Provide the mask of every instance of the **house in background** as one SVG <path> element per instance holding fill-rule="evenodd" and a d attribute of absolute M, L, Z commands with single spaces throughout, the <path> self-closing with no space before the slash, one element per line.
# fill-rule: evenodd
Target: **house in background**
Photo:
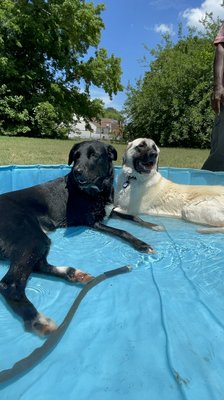
<path fill-rule="evenodd" d="M 97 128 L 96 132 L 102 137 L 99 138 L 104 139 L 115 139 L 119 140 L 122 136 L 121 124 L 117 120 L 108 118 L 103 118 L 99 121 L 94 121 L 94 125 L 95 124 Z"/>
<path fill-rule="evenodd" d="M 122 127 L 118 120 L 107 118 L 103 118 L 99 121 L 95 120 L 89 123 L 92 129 L 90 130 L 86 128 L 86 124 L 83 118 L 78 121 L 77 122 L 74 116 L 74 122 L 71 124 L 71 128 L 68 137 L 70 138 L 79 137 L 82 139 L 92 139 L 113 140 L 111 139 L 120 140 L 122 137 Z"/>
<path fill-rule="evenodd" d="M 86 127 L 86 123 L 83 118 L 80 118 L 78 122 L 75 116 L 73 118 L 73 122 L 71 125 L 70 130 L 68 136 L 70 138 L 78 137 L 86 139 L 87 138 L 97 139 L 98 138 L 98 134 L 96 134 L 96 126 L 91 121 L 89 124 L 91 128 L 91 130 L 87 129 Z"/>

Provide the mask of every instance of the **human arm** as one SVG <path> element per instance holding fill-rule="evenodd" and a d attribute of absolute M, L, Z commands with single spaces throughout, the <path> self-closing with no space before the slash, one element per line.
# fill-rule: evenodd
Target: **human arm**
<path fill-rule="evenodd" d="M 213 71 L 214 69 L 214 87 L 212 97 L 212 107 L 215 112 L 215 113 L 219 114 L 220 112 L 220 106 L 222 101 L 223 103 L 224 99 L 224 88 L 223 84 L 224 64 L 224 43 L 218 43 L 216 46 Z"/>

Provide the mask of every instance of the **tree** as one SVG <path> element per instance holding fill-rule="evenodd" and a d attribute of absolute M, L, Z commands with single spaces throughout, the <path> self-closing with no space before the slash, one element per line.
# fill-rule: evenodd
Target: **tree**
<path fill-rule="evenodd" d="M 54 137 L 64 135 L 75 112 L 77 117 L 82 116 L 87 121 L 102 114 L 103 104 L 100 100 L 91 100 L 89 92 L 91 85 L 101 87 L 110 97 L 122 89 L 120 81 L 121 74 L 120 59 L 114 55 L 108 56 L 106 49 L 99 47 L 101 32 L 104 27 L 101 14 L 104 9 L 104 4 L 93 5 L 82 0 L 1 0 L 0 17 L 0 91 L 1 95 L 0 104 L 0 134 L 15 134 L 35 136 L 49 136 Z"/>
<path fill-rule="evenodd" d="M 191 29 L 186 37 L 182 37 L 180 28 L 180 36 L 178 42 L 174 44 L 169 36 L 165 36 L 165 46 L 159 45 L 150 52 L 154 59 L 150 62 L 149 69 L 141 80 L 137 82 L 136 87 L 129 86 L 127 100 L 125 104 L 125 112 L 127 117 L 126 136 L 131 139 L 140 136 L 152 137 L 159 145 L 191 147 L 206 147 L 210 145 L 210 137 L 214 116 L 210 104 L 210 99 L 213 73 L 212 69 L 214 53 L 212 39 L 218 23 L 213 21 L 210 14 L 203 21 L 205 32 L 199 32 Z"/>
<path fill-rule="evenodd" d="M 123 120 L 123 116 L 121 112 L 116 109 L 112 107 L 108 107 L 104 109 L 103 113 L 103 117 L 106 118 L 115 119 L 113 120 L 121 121 Z"/>

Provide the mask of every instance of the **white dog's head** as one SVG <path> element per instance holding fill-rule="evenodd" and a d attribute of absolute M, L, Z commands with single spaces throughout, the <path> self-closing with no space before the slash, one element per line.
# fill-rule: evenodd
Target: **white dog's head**
<path fill-rule="evenodd" d="M 126 174 L 131 174 L 136 176 L 138 174 L 146 175 L 153 174 L 157 171 L 158 167 L 159 149 L 153 140 L 146 138 L 138 138 L 128 144 L 123 157 L 123 169 Z"/>

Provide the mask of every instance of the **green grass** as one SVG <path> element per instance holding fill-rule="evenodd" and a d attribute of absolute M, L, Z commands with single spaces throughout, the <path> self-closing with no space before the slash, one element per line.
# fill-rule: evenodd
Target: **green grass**
<path fill-rule="evenodd" d="M 63 140 L 43 139 L 29 138 L 7 137 L 2 136 L 0 139 L 0 165 L 6 165 L 15 164 L 19 165 L 23 164 L 27 165 L 32 164 L 67 164 L 68 154 L 71 148 L 76 141 L 74 140 Z M 209 153 L 209 150 L 175 148 L 161 148 L 160 159 L 160 166 L 168 166 L 186 168 L 200 168 L 207 157 Z M 116 148 L 118 152 L 118 159 L 115 164 L 120 166 L 122 162 L 122 156 L 126 146 L 125 144 L 113 144 Z"/>
<path fill-rule="evenodd" d="M 209 154 L 209 149 L 200 149 L 178 148 L 161 148 L 160 151 L 160 166 L 174 167 L 185 168 L 201 168 L 204 162 L 207 158 Z"/>

